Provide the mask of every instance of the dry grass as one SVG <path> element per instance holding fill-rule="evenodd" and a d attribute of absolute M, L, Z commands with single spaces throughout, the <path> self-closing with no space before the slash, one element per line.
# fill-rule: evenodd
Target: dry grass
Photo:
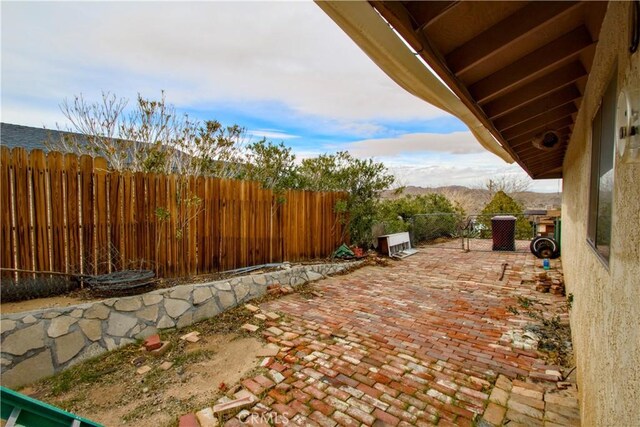
<path fill-rule="evenodd" d="M 241 324 L 248 323 L 264 326 L 264 322 L 254 317 L 252 313 L 243 306 L 238 306 L 209 319 L 193 324 L 181 330 L 172 329 L 160 331 L 161 340 L 171 342 L 170 350 L 162 357 L 151 357 L 142 349 L 140 341 L 83 362 L 51 377 L 24 388 L 23 393 L 91 419 L 96 411 L 110 408 L 119 413 L 120 421 L 142 425 L 174 425 L 178 416 L 210 406 L 226 392 L 233 389 L 234 384 L 213 383 L 200 394 L 197 390 L 191 395 L 180 398 L 171 398 L 171 390 L 186 388 L 196 379 L 197 365 L 210 362 L 218 356 L 217 352 L 202 344 L 220 342 L 224 347 L 235 340 L 262 340 L 262 329 L 252 333 L 240 329 Z M 296 287 L 295 292 L 306 298 L 314 298 L 321 295 L 312 282 Z M 194 345 L 180 340 L 180 336 L 190 331 L 198 331 L 203 340 Z M 279 298 L 282 294 L 276 293 L 252 300 L 250 304 L 257 305 Z M 389 261 L 371 257 L 364 265 L 387 265 Z M 135 373 L 140 365 L 149 365 L 153 369 L 143 376 Z M 246 366 L 242 377 L 253 375 L 260 370 L 256 367 Z M 173 363 L 172 369 L 165 371 L 158 367 L 165 360 Z M 161 421 L 155 420 L 161 413 L 164 417 Z"/>

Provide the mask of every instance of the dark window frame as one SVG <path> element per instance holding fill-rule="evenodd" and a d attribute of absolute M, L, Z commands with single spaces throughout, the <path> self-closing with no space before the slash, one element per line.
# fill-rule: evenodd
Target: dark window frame
<path fill-rule="evenodd" d="M 591 158 L 587 234 L 587 241 L 598 257 L 608 269 L 609 268 L 614 192 L 613 180 L 615 169 L 615 147 L 616 135 L 615 122 L 617 103 L 617 83 L 614 72 L 614 76 L 609 82 L 602 97 L 601 102 L 593 119 L 591 129 Z"/>

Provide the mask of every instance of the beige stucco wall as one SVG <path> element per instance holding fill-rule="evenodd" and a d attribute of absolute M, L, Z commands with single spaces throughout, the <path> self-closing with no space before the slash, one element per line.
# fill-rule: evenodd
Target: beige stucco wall
<path fill-rule="evenodd" d="M 564 163 L 564 181 L 562 250 L 567 292 L 574 295 L 571 322 L 576 357 L 583 426 L 636 426 L 640 422 L 640 164 L 616 163 L 614 175 L 614 199 L 611 257 L 608 269 L 598 258 L 586 242 L 591 150 L 590 123 L 597 109 L 599 101 L 617 65 L 618 89 L 628 84 L 640 88 L 640 54 L 629 55 L 631 2 L 611 2 L 608 7 L 589 81 Z"/>

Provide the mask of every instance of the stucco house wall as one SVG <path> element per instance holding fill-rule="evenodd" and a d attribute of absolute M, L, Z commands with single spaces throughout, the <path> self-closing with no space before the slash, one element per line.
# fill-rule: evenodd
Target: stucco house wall
<path fill-rule="evenodd" d="M 601 32 L 593 66 L 583 101 L 564 162 L 563 217 L 562 248 L 567 294 L 573 294 L 571 322 L 576 358 L 583 426 L 620 426 L 637 425 L 640 417 L 640 164 L 622 164 L 616 156 L 614 167 L 614 183 L 611 254 L 608 267 L 601 261 L 587 242 L 591 154 L 591 123 L 605 89 L 613 74 L 617 71 L 618 93 L 623 86 L 640 87 L 640 53 L 629 54 L 631 2 L 610 2 Z"/>

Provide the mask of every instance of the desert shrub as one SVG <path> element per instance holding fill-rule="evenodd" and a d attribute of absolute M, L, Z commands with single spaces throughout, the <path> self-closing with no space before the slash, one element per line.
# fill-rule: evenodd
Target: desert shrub
<path fill-rule="evenodd" d="M 487 205 L 483 209 L 477 221 L 480 238 L 491 238 L 491 218 L 496 215 L 503 214 L 513 214 L 516 218 L 515 239 L 530 239 L 533 233 L 531 223 L 523 216 L 523 208 L 519 203 L 502 191 L 498 191 Z"/>
<path fill-rule="evenodd" d="M 174 173 L 181 178 L 175 195 L 180 206 L 178 218 L 170 218 L 179 224 L 177 231 L 180 238 L 190 218 L 185 212 L 203 210 L 201 199 L 186 190 L 186 177 L 197 176 L 255 180 L 275 193 L 277 203 L 272 203 L 272 214 L 277 211 L 279 204 L 286 203 L 285 192 L 290 189 L 318 191 L 345 192 L 345 198 L 334 207 L 344 225 L 342 239 L 361 246 L 369 246 L 372 240 L 371 229 L 375 219 L 375 207 L 381 193 L 392 185 L 395 178 L 382 163 L 369 159 L 359 159 L 344 151 L 304 159 L 299 165 L 291 148 L 262 139 L 254 143 L 247 142 L 245 129 L 237 125 L 225 126 L 215 120 L 201 121 L 179 113 L 174 106 L 166 102 L 164 92 L 159 100 L 146 99 L 139 95 L 132 108 L 126 110 L 129 100 L 104 91 L 101 100 L 93 102 L 78 95 L 62 103 L 60 107 L 69 124 L 64 129 L 64 137 L 47 141 L 50 150 L 105 157 L 111 170 L 139 172 Z M 164 212 L 156 211 L 160 220 L 168 219 Z M 162 237 L 158 235 L 156 239 L 159 243 Z"/>
<path fill-rule="evenodd" d="M 409 196 L 397 199 L 380 201 L 377 208 L 377 220 L 384 224 L 386 234 L 395 233 L 409 230 L 414 244 L 436 239 L 442 237 L 457 237 L 459 230 L 459 225 L 465 215 L 464 210 L 441 194 L 432 193 L 427 195 Z"/>
<path fill-rule="evenodd" d="M 388 171 L 384 164 L 370 159 L 357 159 L 347 152 L 338 152 L 334 154 L 326 154 L 313 158 L 303 160 L 299 170 L 300 188 L 313 191 L 342 191 L 346 193 L 346 198 L 338 202 L 335 207 L 335 211 L 340 213 L 342 223 L 346 225 L 345 230 L 348 234 L 352 243 L 366 248 L 371 246 L 373 240 L 372 229 L 376 219 L 376 209 L 381 193 L 392 185 L 395 179 Z M 346 233 L 343 238 L 348 241 Z"/>

